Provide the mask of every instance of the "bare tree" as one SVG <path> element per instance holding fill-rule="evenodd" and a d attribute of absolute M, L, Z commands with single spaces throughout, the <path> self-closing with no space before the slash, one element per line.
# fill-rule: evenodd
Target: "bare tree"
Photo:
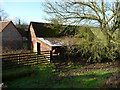
<path fill-rule="evenodd" d="M 8 15 L 4 10 L 0 9 L 0 21 L 4 21 L 8 19 Z"/>
<path fill-rule="evenodd" d="M 108 29 L 108 31 L 111 30 L 112 25 L 111 24 L 112 21 L 116 19 L 116 16 L 117 18 L 120 12 L 119 8 L 118 10 L 119 4 L 119 0 L 115 0 L 115 2 L 106 2 L 106 0 L 68 0 L 70 1 L 60 0 L 55 1 L 46 0 L 45 5 L 44 3 L 45 7 L 45 10 L 44 10 L 47 14 L 52 16 L 51 19 L 55 18 L 63 22 L 59 22 L 61 23 L 67 23 L 71 24 L 72 23 L 76 24 L 85 22 L 89 23 L 87 22 L 93 23 L 97 23 L 101 29 L 101 30 L 106 32 Z"/>
<path fill-rule="evenodd" d="M 115 7 L 113 12 L 116 11 L 118 11 L 117 15 L 114 19 L 114 21 L 113 19 L 114 24 L 112 28 L 112 30 L 116 30 L 118 27 L 120 30 L 120 2 L 117 1 L 119 0 L 116 0 L 115 6 L 117 7 Z"/>

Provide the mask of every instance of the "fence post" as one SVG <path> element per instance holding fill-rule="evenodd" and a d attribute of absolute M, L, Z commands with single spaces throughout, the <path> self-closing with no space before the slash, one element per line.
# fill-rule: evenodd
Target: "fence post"
<path fill-rule="evenodd" d="M 39 64 L 39 57 L 40 53 L 39 55 L 37 51 L 36 56 L 37 64 Z"/>
<path fill-rule="evenodd" d="M 50 62 L 52 62 L 52 51 L 50 51 Z"/>
<path fill-rule="evenodd" d="M 18 54 L 18 64 L 20 64 L 20 54 Z"/>

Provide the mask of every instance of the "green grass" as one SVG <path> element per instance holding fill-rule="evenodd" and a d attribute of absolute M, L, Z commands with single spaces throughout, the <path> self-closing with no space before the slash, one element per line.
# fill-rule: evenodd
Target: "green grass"
<path fill-rule="evenodd" d="M 32 73 L 34 74 L 23 78 L 19 78 L 12 81 L 9 81 L 5 84 L 7 84 L 8 88 L 39 88 L 48 87 L 50 86 L 46 86 L 50 84 L 50 85 L 55 81 L 53 80 L 55 75 L 53 75 L 51 67 L 48 65 L 42 65 L 42 64 L 39 66 L 37 66 L 36 71 L 36 73 Z"/>
<path fill-rule="evenodd" d="M 97 70 L 93 72 L 84 73 L 80 74 L 78 74 L 75 76 L 65 77 L 62 81 L 62 82 L 54 86 L 57 88 L 95 88 L 99 87 L 99 84 L 105 80 L 107 76 L 111 75 L 113 72 L 105 72 L 101 70 Z"/>
<path fill-rule="evenodd" d="M 26 77 L 19 78 L 11 81 L 4 82 L 6 83 L 4 84 L 6 84 L 8 88 L 95 88 L 99 87 L 100 84 L 106 80 L 106 77 L 110 75 L 116 71 L 110 72 L 111 71 L 95 70 L 89 72 L 83 73 L 76 73 L 76 75 L 72 76 L 67 76 L 64 72 L 60 72 L 54 73 L 55 70 L 52 69 L 51 65 L 46 65 L 40 64 L 42 65 L 37 66 L 36 71 L 36 73 L 32 73 L 34 74 Z M 79 66 L 77 69 L 80 68 Z M 74 70 L 75 72 L 75 69 L 73 68 Z M 74 67 L 75 66 L 71 66 L 73 67 Z M 71 70 L 71 67 L 70 68 Z"/>
<path fill-rule="evenodd" d="M 19 77 L 23 77 L 28 75 L 29 74 L 34 72 L 35 74 L 35 68 L 37 67 L 32 68 L 34 67 L 20 67 L 22 68 L 17 68 L 4 70 L 2 71 L 2 75 L 3 81 L 6 80 L 4 81 L 9 80 L 13 80 Z"/>

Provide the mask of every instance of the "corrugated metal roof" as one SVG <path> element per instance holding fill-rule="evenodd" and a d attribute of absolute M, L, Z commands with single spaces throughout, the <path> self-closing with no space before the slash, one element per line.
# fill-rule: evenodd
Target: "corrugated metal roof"
<path fill-rule="evenodd" d="M 76 45 L 76 40 L 75 42 L 72 38 L 68 37 L 56 38 L 43 38 L 37 37 L 38 40 L 40 40 L 45 43 L 51 46 L 65 46 L 71 44 L 72 45 Z"/>
<path fill-rule="evenodd" d="M 38 38 L 38 40 L 40 40 L 45 43 L 51 46 L 62 46 L 63 42 L 60 42 L 60 39 L 56 38 Z"/>

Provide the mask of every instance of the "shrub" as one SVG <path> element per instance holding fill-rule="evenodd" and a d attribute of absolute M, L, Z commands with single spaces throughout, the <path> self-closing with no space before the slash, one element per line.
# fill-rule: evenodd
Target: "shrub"
<path fill-rule="evenodd" d="M 84 41 L 86 42 L 79 44 L 81 45 L 75 46 L 68 46 L 68 47 L 67 51 L 68 50 L 66 54 L 69 58 L 70 59 L 72 58 L 74 62 L 75 58 L 79 58 L 77 59 L 82 60 L 86 62 L 98 62 L 109 61 L 114 60 L 120 56 L 118 56 L 120 53 L 120 48 L 118 44 L 116 43 L 109 42 L 109 44 L 105 45 L 107 44 L 104 44 L 98 40 L 95 40 L 91 42 L 89 41 Z"/>

